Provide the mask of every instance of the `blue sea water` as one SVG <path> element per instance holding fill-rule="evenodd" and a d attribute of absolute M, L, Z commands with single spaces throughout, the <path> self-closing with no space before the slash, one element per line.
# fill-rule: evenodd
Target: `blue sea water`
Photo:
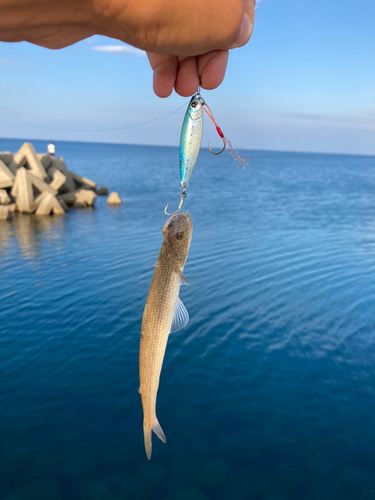
<path fill-rule="evenodd" d="M 144 453 L 141 404 L 138 389 L 138 351 L 142 314 L 162 238 L 165 203 L 177 208 L 180 194 L 177 148 L 57 142 L 57 155 L 63 156 L 69 168 L 119 192 L 124 202 L 120 207 L 107 206 L 105 197 L 98 197 L 95 209 L 73 210 L 64 216 L 39 217 L 22 215 L 0 223 L 0 500 L 287 500 L 375 499 L 375 157 L 249 151 L 252 163 L 242 172 L 226 153 L 216 158 L 203 148 L 196 165 L 185 202 L 194 221 L 193 237 L 185 272 L 191 287 L 182 287 L 180 295 L 191 316 L 188 327 L 170 336 L 163 367 L 156 410 L 167 439 L 166 445 L 153 436 L 153 456 L 149 463 Z M 0 150 L 16 151 L 23 141 L 1 139 Z M 33 140 L 36 150 L 45 151 L 46 143 Z"/>

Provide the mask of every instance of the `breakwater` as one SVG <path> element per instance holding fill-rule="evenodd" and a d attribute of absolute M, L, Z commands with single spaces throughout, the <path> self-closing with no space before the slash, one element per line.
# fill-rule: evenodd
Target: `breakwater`
<path fill-rule="evenodd" d="M 31 143 L 24 143 L 16 154 L 5 152 L 0 153 L 0 220 L 10 220 L 14 212 L 41 215 L 61 215 L 66 213 L 70 207 L 84 208 L 93 206 L 98 195 L 108 195 L 108 188 L 104 186 L 98 189 L 97 183 L 68 169 L 63 158 L 53 158 L 47 154 L 38 154 Z M 118 204 L 122 200 L 116 199 Z"/>

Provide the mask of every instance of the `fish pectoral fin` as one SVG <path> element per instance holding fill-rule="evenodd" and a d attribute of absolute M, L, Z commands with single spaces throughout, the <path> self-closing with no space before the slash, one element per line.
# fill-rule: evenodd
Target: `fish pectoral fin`
<path fill-rule="evenodd" d="M 180 298 L 178 298 L 177 305 L 176 304 L 175 314 L 173 319 L 171 328 L 170 333 L 173 333 L 183 328 L 188 324 L 189 320 L 189 316 L 188 312 L 185 307 Z"/>
<path fill-rule="evenodd" d="M 183 284 L 190 285 L 189 281 L 188 280 L 181 270 L 179 269 L 178 268 L 177 272 L 180 278 L 180 284 L 183 285 Z"/>

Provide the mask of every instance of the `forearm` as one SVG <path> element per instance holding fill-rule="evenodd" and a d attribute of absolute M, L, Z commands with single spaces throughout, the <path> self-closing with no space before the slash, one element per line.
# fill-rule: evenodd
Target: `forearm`
<path fill-rule="evenodd" d="M 200 84 L 203 88 L 212 89 L 220 85 L 224 77 L 229 49 L 242 46 L 249 41 L 253 27 L 255 0 L 0 0 L 0 41 L 11 42 L 26 41 L 52 49 L 62 48 L 96 34 L 111 37 L 147 51 L 150 63 L 154 72 L 154 91 L 160 97 L 168 97 L 174 88 L 180 95 L 187 96 L 195 92 Z"/>
<path fill-rule="evenodd" d="M 100 34 L 121 40 L 144 50 L 173 55 L 185 56 L 196 55 L 223 47 L 230 43 L 237 36 L 243 12 L 242 0 L 142 0 L 0 0 L 0 41 L 12 42 L 26 41 L 50 48 L 61 48 L 95 34 Z"/>
<path fill-rule="evenodd" d="M 0 0 L 0 40 L 7 42 L 27 41 L 50 48 L 59 48 L 69 45 L 89 36 L 95 34 L 98 20 L 91 0 Z"/>

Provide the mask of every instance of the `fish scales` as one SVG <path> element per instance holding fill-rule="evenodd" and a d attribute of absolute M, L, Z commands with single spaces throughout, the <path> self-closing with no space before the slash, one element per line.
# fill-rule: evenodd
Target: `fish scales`
<path fill-rule="evenodd" d="M 168 338 L 177 306 L 184 312 L 184 308 L 179 301 L 179 291 L 182 280 L 186 279 L 182 273 L 190 246 L 192 231 L 192 220 L 190 215 L 177 213 L 168 220 L 163 229 L 163 242 L 156 265 L 147 300 L 142 321 L 140 347 L 140 388 L 144 417 L 143 425 L 144 431 L 144 438 L 147 457 L 151 459 L 152 445 L 152 430 L 165 443 L 165 437 L 156 416 L 156 400 L 161 370 Z M 186 325 L 187 311 L 186 316 L 182 315 L 182 320 L 176 325 L 176 330 Z"/>

